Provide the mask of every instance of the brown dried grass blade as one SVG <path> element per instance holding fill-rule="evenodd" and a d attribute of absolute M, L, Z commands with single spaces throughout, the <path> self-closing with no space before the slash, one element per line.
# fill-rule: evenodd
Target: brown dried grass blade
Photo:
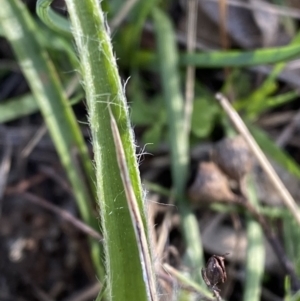
<path fill-rule="evenodd" d="M 244 138 L 247 143 L 263 169 L 267 175 L 285 204 L 300 226 L 300 211 L 295 201 L 280 179 L 276 173 L 274 169 L 252 136 L 248 129 L 244 123 L 241 118 L 231 105 L 226 97 L 220 93 L 217 93 L 215 96 L 237 130 Z"/>

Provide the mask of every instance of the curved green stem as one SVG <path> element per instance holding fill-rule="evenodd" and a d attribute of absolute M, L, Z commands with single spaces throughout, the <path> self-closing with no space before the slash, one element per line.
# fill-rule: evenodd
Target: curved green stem
<path fill-rule="evenodd" d="M 38 0 L 36 4 L 36 12 L 39 17 L 43 22 L 45 24 L 50 28 L 57 32 L 70 37 L 71 35 L 70 22 L 65 18 L 55 12 L 50 6 L 53 0 Z"/>

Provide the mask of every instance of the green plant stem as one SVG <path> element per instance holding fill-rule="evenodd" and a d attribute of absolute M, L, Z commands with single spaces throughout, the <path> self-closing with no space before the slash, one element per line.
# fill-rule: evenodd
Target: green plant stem
<path fill-rule="evenodd" d="M 181 53 L 179 56 L 179 61 L 180 65 L 185 67 L 190 65 L 195 67 L 208 68 L 237 67 L 246 67 L 255 66 L 263 64 L 273 64 L 278 63 L 270 78 L 272 81 L 282 69 L 286 62 L 300 55 L 299 43 L 296 39 L 296 42 L 286 46 L 274 48 L 259 49 L 251 51 L 215 51 L 207 52 L 185 53 Z M 138 51 L 135 60 L 135 64 L 144 68 L 149 67 L 155 68 L 157 64 L 158 59 L 154 53 L 147 51 Z"/>
<path fill-rule="evenodd" d="M 283 225 L 285 249 L 287 253 L 287 254 L 292 261 L 298 276 L 299 278 L 300 272 L 300 262 L 299 258 L 300 244 L 300 229 L 295 222 L 290 213 L 283 218 Z"/>
<path fill-rule="evenodd" d="M 117 161 L 115 147 L 112 134 L 108 104 L 116 120 L 125 154 L 126 162 L 129 167 L 129 175 L 145 229 L 148 229 L 145 216 L 142 192 L 135 152 L 132 130 L 129 121 L 124 92 L 118 72 L 109 36 L 106 29 L 104 16 L 98 0 L 66 0 L 67 5 L 71 20 L 74 35 L 79 54 L 84 85 L 86 91 L 90 125 L 92 134 L 96 171 L 96 182 L 102 229 L 103 233 L 107 279 L 107 299 L 116 301 L 131 300 L 147 301 L 147 296 L 137 244 Z"/>
<path fill-rule="evenodd" d="M 183 129 L 184 121 L 184 104 L 182 95 L 180 89 L 180 84 L 178 68 L 178 57 L 173 28 L 168 18 L 158 9 L 153 9 L 153 16 L 156 35 L 159 60 L 159 64 L 164 96 L 167 112 L 170 137 L 172 174 L 174 189 L 182 219 L 182 225 L 187 246 L 187 255 L 190 266 L 195 267 L 193 274 L 195 280 L 203 283 L 200 270 L 204 265 L 202 245 L 201 244 L 201 238 L 198 223 L 185 198 L 185 190 L 188 168 L 189 143 L 188 136 Z"/>
<path fill-rule="evenodd" d="M 71 35 L 70 24 L 68 20 L 54 11 L 51 7 L 50 4 L 51 4 L 53 0 L 37 0 L 36 5 L 36 12 L 40 18 L 48 27 L 53 29 L 54 31 L 59 32 L 64 35 L 70 37 Z"/>
<path fill-rule="evenodd" d="M 264 272 L 265 252 L 263 240 L 263 231 L 259 223 L 251 217 L 248 217 L 247 222 L 247 237 L 248 243 L 247 247 L 246 264 L 246 279 L 245 283 L 243 301 L 259 301 L 261 298 L 262 277 Z M 253 180 L 250 176 L 248 176 L 246 185 L 247 189 L 248 200 L 256 209 L 258 206 L 258 201 L 255 190 Z"/>

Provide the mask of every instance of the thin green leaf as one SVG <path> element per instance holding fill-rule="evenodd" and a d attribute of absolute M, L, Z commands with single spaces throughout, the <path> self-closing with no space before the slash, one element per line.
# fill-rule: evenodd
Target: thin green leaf
<path fill-rule="evenodd" d="M 244 67 L 265 64 L 273 64 L 290 60 L 300 55 L 300 48 L 298 44 L 292 44 L 287 46 L 272 48 L 259 49 L 251 51 L 214 51 L 202 53 L 181 53 L 179 61 L 180 65 L 185 67 L 191 65 L 196 67 L 211 68 L 234 67 Z M 142 67 L 145 66 L 155 68 L 158 59 L 153 52 L 146 51 L 140 51 L 136 57 L 135 64 Z"/>
<path fill-rule="evenodd" d="M 283 222 L 284 238 L 285 248 L 287 252 L 287 254 L 293 263 L 295 267 L 296 272 L 299 277 L 300 273 L 300 261 L 299 257 L 300 249 L 300 229 L 290 214 L 284 216 Z"/>
<path fill-rule="evenodd" d="M 244 110 L 246 111 L 246 115 L 250 110 L 251 112 L 251 108 L 261 104 L 262 103 L 264 103 L 265 99 L 271 95 L 272 94 L 276 92 L 278 86 L 277 83 L 273 82 L 269 82 L 269 83 L 264 85 L 260 88 L 256 90 L 248 95 L 243 99 L 237 100 L 234 104 L 234 108 L 239 111 Z"/>
<path fill-rule="evenodd" d="M 19 118 L 39 111 L 39 107 L 37 102 L 32 94 L 27 94 L 19 97 L 13 98 L 6 101 L 0 104 L 0 123 L 2 123 L 14 120 Z"/>
<path fill-rule="evenodd" d="M 215 101 L 211 98 L 210 99 L 204 98 L 196 98 L 194 102 L 194 107 L 192 117 L 192 122 L 191 129 L 192 133 L 196 135 L 197 137 L 202 138 L 207 137 L 212 129 L 214 124 L 214 118 L 219 111 L 219 107 L 217 106 Z"/>
<path fill-rule="evenodd" d="M 264 91 L 268 89 L 268 87 L 272 86 L 277 86 L 277 77 L 285 67 L 287 63 L 287 61 L 277 62 L 276 64 L 266 79 L 263 83 L 263 84 L 258 87 L 252 94 L 253 95 L 260 95 L 264 94 Z M 300 30 L 294 37 L 288 47 L 299 47 L 300 41 Z M 264 99 L 261 100 L 264 101 Z"/>
<path fill-rule="evenodd" d="M 290 45 L 288 46 L 273 48 L 260 49 L 252 51 L 214 51 L 205 53 L 183 54 L 180 58 L 180 63 L 185 66 L 188 65 L 192 65 L 200 67 L 212 68 L 229 67 L 242 67 L 259 65 L 264 64 L 273 64 L 281 61 L 285 61 L 290 60 L 300 55 L 300 49 L 299 45 Z"/>
<path fill-rule="evenodd" d="M 261 295 L 262 279 L 264 271 L 265 251 L 264 247 L 263 232 L 261 227 L 259 223 L 248 216 L 247 223 L 247 244 L 246 267 L 246 278 L 243 299 L 245 301 L 258 301 L 261 299 Z M 259 201 L 258 201 L 253 181 L 253 179 L 249 176 L 247 180 L 247 190 L 248 200 L 254 207 L 258 208 Z"/>
<path fill-rule="evenodd" d="M 271 109 L 275 108 L 279 106 L 295 100 L 295 99 L 299 97 L 299 92 L 297 91 L 291 91 L 289 92 L 271 97 L 268 97 L 263 100 L 265 101 L 261 101 L 253 103 L 249 102 L 249 106 L 247 109 L 248 119 L 253 120 L 259 117 L 259 115 Z"/>
<path fill-rule="evenodd" d="M 273 140 L 269 138 L 267 134 L 257 127 L 253 126 L 254 125 L 247 124 L 247 125 L 255 139 L 259 145 L 262 150 L 270 157 L 278 163 L 283 167 L 289 172 L 294 175 L 298 178 L 300 178 L 300 168 L 296 161 L 295 161 L 286 153 L 276 145 Z"/>
<path fill-rule="evenodd" d="M 191 267 L 197 267 L 193 272 L 195 279 L 200 282 L 203 282 L 200 271 L 200 267 L 204 265 L 203 254 L 200 235 L 198 227 L 198 223 L 195 217 L 185 199 L 185 188 L 187 177 L 189 144 L 188 137 L 183 130 L 183 98 L 180 89 L 180 84 L 178 66 L 178 60 L 177 47 L 175 41 L 174 31 L 168 18 L 160 9 L 154 9 L 153 14 L 154 24 L 157 43 L 159 62 L 159 67 L 167 113 L 171 151 L 171 156 L 172 176 L 175 192 L 182 217 L 182 222 L 184 234 L 187 244 L 187 254 L 189 261 Z"/>

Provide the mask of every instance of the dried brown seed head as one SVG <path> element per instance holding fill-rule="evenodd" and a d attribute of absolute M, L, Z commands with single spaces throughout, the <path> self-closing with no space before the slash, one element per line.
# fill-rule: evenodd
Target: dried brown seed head
<path fill-rule="evenodd" d="M 224 261 L 224 256 L 228 254 L 229 253 L 227 253 L 222 256 L 212 255 L 209 259 L 207 263 L 206 268 L 203 268 L 201 271 L 203 279 L 208 287 L 212 289 L 213 290 L 220 290 L 216 287 L 218 283 L 222 282 L 223 283 L 226 281 L 227 277 Z"/>
<path fill-rule="evenodd" d="M 212 159 L 226 175 L 240 183 L 246 174 L 250 172 L 252 167 L 253 161 L 251 153 L 247 144 L 242 136 L 237 136 L 233 138 L 226 138 L 222 140 L 216 144 L 212 153 Z"/>
<path fill-rule="evenodd" d="M 235 200 L 236 196 L 230 189 L 228 181 L 226 177 L 220 170 L 213 162 L 200 162 L 198 168 L 197 173 L 194 181 L 188 190 L 188 195 L 191 201 L 196 205 L 202 201 L 228 201 Z"/>

